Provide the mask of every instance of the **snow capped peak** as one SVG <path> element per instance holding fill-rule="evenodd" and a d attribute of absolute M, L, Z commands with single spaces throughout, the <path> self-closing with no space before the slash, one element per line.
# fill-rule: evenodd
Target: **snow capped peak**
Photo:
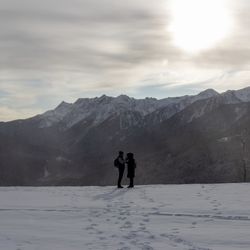
<path fill-rule="evenodd" d="M 64 117 L 69 113 L 70 113 L 73 107 L 73 104 L 69 103 L 67 103 L 63 101 L 63 102 L 60 103 L 54 110 L 50 110 L 41 115 L 42 119 L 43 118 L 41 123 L 41 127 L 49 127 L 56 123 L 57 123 L 63 120 Z"/>
<path fill-rule="evenodd" d="M 244 88 L 243 89 L 237 90 L 235 91 L 240 92 L 238 91 L 250 92 L 250 86 Z"/>
<path fill-rule="evenodd" d="M 99 96 L 101 97 L 97 97 L 94 99 L 101 100 L 111 100 L 114 98 L 109 96 L 108 96 L 104 94 L 105 95 Z"/>
<path fill-rule="evenodd" d="M 221 94 L 221 96 L 225 99 L 226 103 L 233 103 L 246 102 L 250 102 L 250 87 L 248 87 L 238 90 L 229 90 Z"/>
<path fill-rule="evenodd" d="M 60 122 L 68 128 L 81 121 L 87 119 L 93 123 L 93 125 L 99 124 L 110 117 L 123 114 L 124 112 L 128 114 L 135 111 L 137 115 L 144 117 L 158 110 L 164 110 L 162 114 L 164 113 L 164 117 L 168 118 L 187 107 L 189 105 L 199 100 L 211 98 L 219 96 L 223 98 L 225 104 L 229 103 L 250 102 L 250 87 L 235 91 L 230 91 L 220 94 L 212 89 L 208 89 L 199 93 L 198 95 L 189 95 L 178 97 L 172 97 L 159 100 L 155 98 L 136 99 L 123 94 L 116 97 L 112 97 L 105 95 L 93 98 L 80 98 L 73 104 L 64 102 L 60 103 L 55 109 L 46 112 L 40 116 L 42 127 L 48 127 Z"/>
<path fill-rule="evenodd" d="M 116 98 L 116 99 L 125 100 L 130 100 L 131 98 L 129 96 L 122 94 L 117 97 Z"/>
<path fill-rule="evenodd" d="M 54 109 L 58 111 L 67 109 L 71 106 L 73 105 L 70 103 L 68 103 L 64 101 L 63 101 Z"/>
<path fill-rule="evenodd" d="M 81 105 L 83 103 L 89 102 L 90 98 L 79 98 L 75 101 L 74 105 Z"/>
<path fill-rule="evenodd" d="M 199 97 L 208 98 L 213 97 L 218 95 L 220 94 L 213 89 L 208 89 L 204 91 L 203 91 L 198 94 Z"/>
<path fill-rule="evenodd" d="M 108 97 L 108 96 L 104 94 L 98 98 L 103 99 L 104 99 Z"/>
<path fill-rule="evenodd" d="M 248 87 L 235 91 L 234 92 L 237 97 L 238 98 L 242 101 L 245 102 L 249 102 L 250 100 L 250 87 Z"/>
<path fill-rule="evenodd" d="M 102 96 L 98 98 L 98 97 L 94 99 L 96 99 L 98 103 L 107 104 L 111 102 L 114 98 L 115 97 L 111 97 L 106 95 L 102 95 Z"/>
<path fill-rule="evenodd" d="M 114 98 L 113 102 L 116 104 L 130 105 L 133 100 L 133 98 L 128 97 L 130 96 L 124 95 L 120 95 L 118 96 L 115 98 Z"/>

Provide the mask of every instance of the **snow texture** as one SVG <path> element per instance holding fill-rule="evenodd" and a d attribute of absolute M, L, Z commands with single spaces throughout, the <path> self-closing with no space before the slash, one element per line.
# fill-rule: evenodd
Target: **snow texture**
<path fill-rule="evenodd" d="M 249 198 L 250 184 L 233 184 L 203 185 L 198 184 L 194 185 L 163 185 L 137 186 L 133 189 L 118 189 L 111 187 L 0 187 L 0 250 L 75 250 L 90 249 L 97 250 L 101 249 L 130 250 L 138 249 L 149 250 L 153 249 L 160 250 L 238 250 L 250 248 L 250 202 Z"/>
<path fill-rule="evenodd" d="M 96 125 L 101 123 L 108 118 L 114 115 L 118 115 L 124 111 L 128 111 L 137 112 L 143 116 L 150 114 L 155 111 L 162 108 L 167 107 L 174 105 L 180 105 L 180 110 L 184 109 L 188 105 L 198 100 L 206 99 L 215 96 L 219 94 L 216 91 L 209 89 L 198 94 L 198 95 L 166 98 L 158 100 L 154 98 L 137 99 L 129 97 L 125 95 L 121 95 L 117 97 L 111 97 L 104 95 L 100 97 L 92 98 L 79 98 L 76 102 L 72 104 L 63 102 L 57 107 L 53 110 L 48 111 L 43 114 L 39 116 L 41 118 L 41 122 L 40 127 L 49 127 L 61 122 L 61 123 L 65 124 L 67 128 L 71 127 L 87 118 L 94 119 L 93 124 Z"/>

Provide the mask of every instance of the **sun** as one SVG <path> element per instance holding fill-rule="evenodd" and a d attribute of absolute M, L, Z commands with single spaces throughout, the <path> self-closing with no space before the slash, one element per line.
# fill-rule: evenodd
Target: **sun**
<path fill-rule="evenodd" d="M 167 29 L 172 35 L 174 45 L 178 47 L 187 52 L 194 53 L 200 52 L 202 50 L 208 49 L 214 46 L 229 34 L 231 30 L 232 26 L 232 19 L 228 10 L 225 0 L 171 0 L 171 12 L 172 20 L 170 24 Z"/>

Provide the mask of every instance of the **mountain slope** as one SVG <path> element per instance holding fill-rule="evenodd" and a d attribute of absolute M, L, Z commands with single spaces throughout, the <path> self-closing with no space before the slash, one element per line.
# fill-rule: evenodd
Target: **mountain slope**
<path fill-rule="evenodd" d="M 170 117 L 195 101 L 210 98 L 219 94 L 215 91 L 210 89 L 200 93 L 200 94 L 193 96 L 187 96 L 172 98 L 167 98 L 159 100 L 154 98 L 138 99 L 131 98 L 122 94 L 116 98 L 104 95 L 98 98 L 80 98 L 75 103 L 71 104 L 63 102 L 54 110 L 48 111 L 43 114 L 36 117 L 40 122 L 40 127 L 50 127 L 59 123 L 62 123 L 67 129 L 86 119 L 91 120 L 93 125 L 99 124 L 114 115 L 118 115 L 125 112 L 135 112 L 143 116 L 147 115 L 157 110 L 162 109 L 168 110 L 168 114 L 166 114 L 166 118 Z M 129 121 L 129 115 L 125 118 Z M 137 125 L 132 122 L 132 120 L 131 125 Z"/>
<path fill-rule="evenodd" d="M 207 90 L 195 96 L 188 96 L 158 100 L 153 98 L 138 100 L 123 95 L 116 98 L 104 96 L 91 99 L 86 98 L 77 100 L 74 104 L 61 103 L 56 109 L 29 119 L 0 124 L 0 173 L 0 185 L 105 185 L 114 183 L 116 176 L 116 170 L 113 166 L 113 160 L 120 148 L 126 152 L 134 152 L 138 163 L 137 174 L 137 182 L 141 184 L 158 183 L 179 183 L 243 181 L 242 172 L 247 160 L 247 155 L 249 151 L 250 105 L 250 90 L 247 88 L 239 91 L 230 91 L 220 94 L 212 90 Z"/>

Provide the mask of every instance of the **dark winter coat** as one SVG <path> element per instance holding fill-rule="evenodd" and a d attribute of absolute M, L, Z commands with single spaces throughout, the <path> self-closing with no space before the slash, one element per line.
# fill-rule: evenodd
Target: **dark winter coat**
<path fill-rule="evenodd" d="M 125 166 L 125 161 L 123 157 L 119 156 L 118 155 L 117 161 L 118 159 L 118 166 L 116 167 L 121 168 L 123 168 L 124 170 Z"/>
<path fill-rule="evenodd" d="M 136 164 L 134 159 L 128 159 L 127 157 L 126 161 L 127 165 L 127 171 L 128 169 L 127 176 L 129 178 L 134 178 L 135 174 L 135 172 Z"/>

